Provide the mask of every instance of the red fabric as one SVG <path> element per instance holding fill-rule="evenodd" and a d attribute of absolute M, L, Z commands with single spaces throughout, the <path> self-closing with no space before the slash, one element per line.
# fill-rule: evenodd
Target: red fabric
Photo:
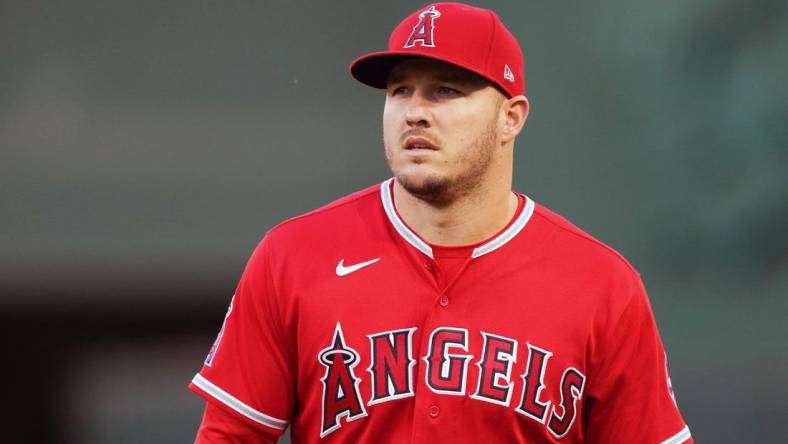
<path fill-rule="evenodd" d="M 461 272 L 462 268 L 471 256 L 474 249 L 475 248 L 489 241 L 489 239 L 483 241 L 468 245 L 460 246 L 443 246 L 430 244 L 440 277 L 440 280 L 444 288 Z M 517 193 L 518 205 L 512 218 L 505 226 L 494 235 L 490 239 L 495 238 L 510 227 L 521 214 L 523 210 L 525 202 L 525 197 Z"/>
<path fill-rule="evenodd" d="M 411 13 L 391 33 L 388 44 L 388 50 L 370 53 L 356 59 L 349 67 L 351 75 L 362 83 L 378 88 L 385 88 L 389 70 L 404 57 L 423 57 L 444 61 L 476 73 L 498 85 L 511 97 L 525 94 L 524 60 L 521 48 L 517 40 L 492 10 L 456 3 L 437 3 Z"/>
<path fill-rule="evenodd" d="M 467 443 L 490 442 L 523 443 L 679 443 L 692 441 L 670 391 L 663 348 L 639 274 L 619 255 L 547 209 L 527 200 L 511 231 L 476 247 L 484 253 L 470 260 L 447 291 L 428 268 L 433 252 L 398 219 L 385 183 L 350 196 L 314 212 L 290 220 L 270 230 L 249 260 L 213 354 L 189 387 L 255 429 L 279 437 L 289 425 L 293 443 Z"/>
<path fill-rule="evenodd" d="M 275 444 L 278 439 L 274 436 L 270 435 L 255 428 L 238 419 L 238 418 L 208 401 L 194 444 Z"/>

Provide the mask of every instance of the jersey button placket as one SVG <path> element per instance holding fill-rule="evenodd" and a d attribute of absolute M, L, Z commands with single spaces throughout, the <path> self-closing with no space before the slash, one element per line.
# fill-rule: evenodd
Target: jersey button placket
<path fill-rule="evenodd" d="M 429 259 L 424 261 L 423 265 L 430 275 L 434 283 L 438 288 L 442 288 L 444 285 L 442 278 L 442 273 L 440 268 L 433 260 Z"/>

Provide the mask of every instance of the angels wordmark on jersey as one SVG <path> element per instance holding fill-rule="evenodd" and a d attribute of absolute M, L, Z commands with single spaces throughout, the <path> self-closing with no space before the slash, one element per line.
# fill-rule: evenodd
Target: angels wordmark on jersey
<path fill-rule="evenodd" d="M 692 443 L 691 435 L 674 401 L 663 346 L 639 275 L 622 257 L 549 210 L 519 194 L 519 209 L 507 226 L 485 242 L 463 247 L 443 247 L 427 244 L 398 216 L 392 197 L 392 179 L 272 228 L 255 250 L 240 281 L 211 358 L 189 386 L 201 396 L 250 425 L 277 437 L 289 426 L 293 443 L 642 443 L 669 444 Z M 347 268 L 374 259 L 374 263 L 347 273 Z"/>
<path fill-rule="evenodd" d="M 526 343 L 528 353 L 519 404 L 513 409 L 518 413 L 542 424 L 557 438 L 565 436 L 575 420 L 577 402 L 581 397 L 586 377 L 576 369 L 571 367 L 563 370 L 560 382 L 561 402 L 541 401 L 538 397 L 545 388 L 544 378 L 547 362 L 553 353 Z M 338 322 L 330 346 L 320 352 L 318 359 L 326 368 L 323 382 L 323 404 L 321 437 L 341 428 L 340 416 L 350 421 L 368 416 L 359 389 L 361 378 L 353 371 L 359 362 L 359 353 L 344 342 L 341 326 Z M 415 396 L 413 385 L 414 375 L 413 369 L 417 362 L 413 355 L 413 332 L 418 328 L 411 328 L 368 335 L 370 351 L 369 384 L 371 390 L 366 406 Z M 467 394 L 468 364 L 475 356 L 468 353 L 468 329 L 437 326 L 430 334 L 429 349 L 424 358 L 426 386 L 435 394 L 462 396 Z M 518 340 L 481 332 L 484 347 L 477 353 L 477 380 L 471 398 L 509 408 L 514 386 L 512 369 L 517 360 Z"/>

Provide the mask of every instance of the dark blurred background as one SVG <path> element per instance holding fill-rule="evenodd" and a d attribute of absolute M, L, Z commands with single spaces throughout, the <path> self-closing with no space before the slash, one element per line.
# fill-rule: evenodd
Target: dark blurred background
<path fill-rule="evenodd" d="M 100 1 L 0 1 L 0 320 L 2 326 L 4 443 L 159 443 L 192 442 L 204 402 L 185 388 L 211 345 L 248 255 L 267 229 L 278 222 L 388 177 L 381 146 L 382 93 L 356 84 L 347 74 L 347 64 L 358 55 L 385 47 L 390 29 L 422 2 Z M 515 188 L 562 214 L 627 256 L 643 274 L 668 352 L 677 400 L 698 443 L 784 442 L 788 365 L 788 172 L 788 2 L 773 0 L 692 0 L 660 2 L 609 0 L 600 2 L 489 2 L 524 46 L 531 116 L 517 144 Z"/>

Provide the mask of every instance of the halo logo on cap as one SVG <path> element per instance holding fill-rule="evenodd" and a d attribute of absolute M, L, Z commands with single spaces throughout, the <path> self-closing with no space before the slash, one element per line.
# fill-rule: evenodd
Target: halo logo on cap
<path fill-rule="evenodd" d="M 431 7 L 419 14 L 419 20 L 413 28 L 413 29 L 403 48 L 409 48 L 414 47 L 416 42 L 420 42 L 420 46 L 430 47 L 434 47 L 433 33 L 435 26 L 434 20 L 441 16 L 441 14 L 433 5 Z"/>
<path fill-rule="evenodd" d="M 443 2 L 425 6 L 411 13 L 396 26 L 389 36 L 387 49 L 366 54 L 356 59 L 350 66 L 350 75 L 364 84 L 377 88 L 385 89 L 392 69 L 404 59 L 415 57 L 430 59 L 450 64 L 479 75 L 498 86 L 509 97 L 525 94 L 525 81 L 522 50 L 516 38 L 506 27 L 494 11 L 456 2 Z"/>

